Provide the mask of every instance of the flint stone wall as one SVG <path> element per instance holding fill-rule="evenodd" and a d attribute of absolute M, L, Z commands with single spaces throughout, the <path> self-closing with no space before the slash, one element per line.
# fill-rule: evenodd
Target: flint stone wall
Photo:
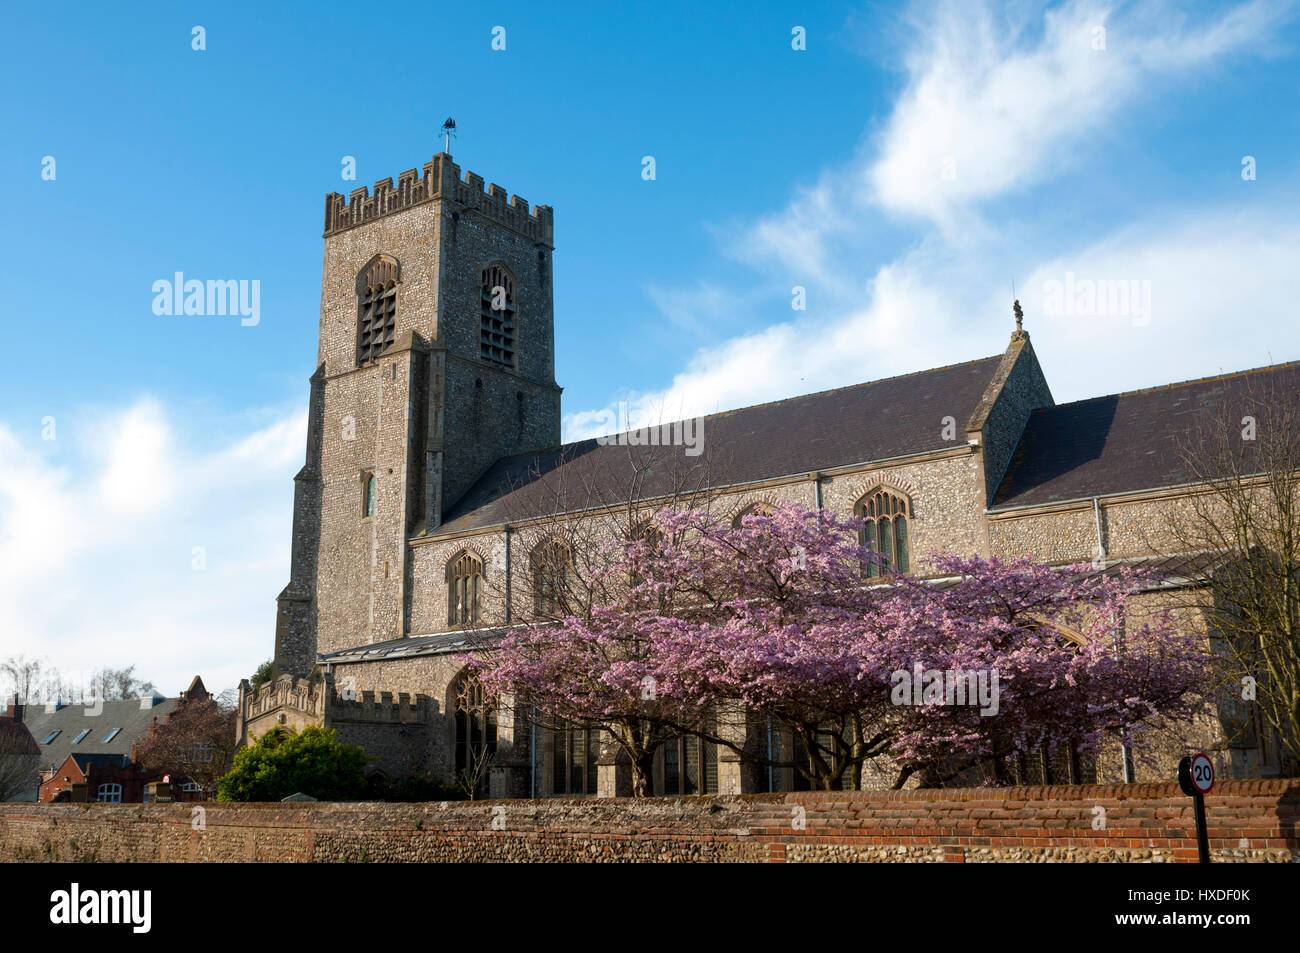
<path fill-rule="evenodd" d="M 993 862 L 1194 862 L 1197 857 L 1191 801 L 1173 783 L 858 793 L 845 792 L 650 799 L 563 799 L 393 804 L 363 803 L 80 805 L 0 804 L 0 861 L 85 861 L 456 862 L 537 861 L 588 862 Z M 1207 801 L 1212 857 L 1215 862 L 1300 862 L 1300 780 L 1224 781 Z M 197 830 L 196 810 L 202 807 L 204 830 Z"/>

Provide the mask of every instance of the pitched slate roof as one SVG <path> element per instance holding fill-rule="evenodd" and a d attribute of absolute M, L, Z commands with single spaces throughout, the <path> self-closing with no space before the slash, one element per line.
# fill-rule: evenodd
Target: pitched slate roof
<path fill-rule="evenodd" d="M 957 422 L 959 435 L 980 401 L 1002 357 L 998 356 L 711 415 L 703 418 L 703 453 L 687 457 L 682 447 L 631 447 L 599 444 L 593 439 L 497 461 L 445 514 L 439 535 L 602 505 L 667 496 L 686 489 L 735 485 L 954 447 L 942 437 L 942 419 L 951 415 Z"/>
<path fill-rule="evenodd" d="M 143 739 L 155 717 L 161 725 L 175 708 L 178 698 L 155 698 L 149 707 L 141 709 L 141 700 L 105 701 L 99 714 L 91 714 L 95 709 L 79 704 L 66 704 L 54 712 L 39 703 L 26 706 L 23 711 L 23 721 L 39 746 L 41 768 L 61 765 L 70 754 L 129 757 L 132 743 Z M 42 743 L 56 728 L 60 733 L 48 743 Z M 84 729 L 90 729 L 79 742 L 73 742 Z M 114 729 L 121 729 L 111 738 L 107 738 Z"/>
<path fill-rule="evenodd" d="M 1040 505 L 1096 496 L 1175 486 L 1195 481 L 1179 451 L 1206 428 L 1225 425 L 1233 411 L 1266 394 L 1285 395 L 1300 407 L 1300 361 L 1058 405 L 1033 411 L 994 499 L 993 510 Z M 1244 443 L 1243 449 L 1248 455 L 1254 447 Z"/>

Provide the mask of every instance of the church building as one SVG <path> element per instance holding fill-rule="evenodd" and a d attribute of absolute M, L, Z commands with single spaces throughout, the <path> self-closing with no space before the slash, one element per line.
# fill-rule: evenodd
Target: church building
<path fill-rule="evenodd" d="M 278 598 L 273 679 L 256 690 L 241 684 L 237 730 L 246 744 L 276 725 L 328 725 L 346 742 L 364 746 L 372 772 L 450 779 L 491 756 L 482 791 L 496 798 L 623 794 L 627 777 L 610 745 L 583 728 L 551 729 L 492 704 L 466 664 L 475 646 L 496 632 L 555 614 L 555 569 L 573 558 L 574 534 L 557 532 L 616 512 L 642 514 L 704 493 L 734 514 L 781 500 L 867 517 L 871 542 L 894 571 L 926 576 L 931 551 L 1033 558 L 1054 564 L 1090 563 L 1101 572 L 1131 563 L 1158 563 L 1172 588 L 1187 557 L 1163 532 L 1163 514 L 1192 490 L 1178 450 L 1180 438 L 1224 403 L 1262 383 L 1300 395 L 1300 364 L 1286 364 L 1057 405 L 1016 307 L 1015 328 L 1002 350 L 962 363 L 712 415 L 701 419 L 702 452 L 592 440 L 561 445 L 561 388 L 556 382 L 552 282 L 553 212 L 462 170 L 442 152 L 418 169 L 326 200 L 318 354 L 311 379 L 306 463 L 295 478 L 291 577 Z M 793 772 L 760 770 L 693 738 L 682 738 L 658 754 L 654 791 L 664 795 L 789 790 L 800 785 Z M 1208 718 L 1202 742 L 1229 776 L 1276 775 L 1286 769 L 1277 750 L 1231 713 Z M 1041 783 L 1122 780 L 1135 770 L 1117 758 L 1088 764 L 1043 762 L 1030 774 Z"/>

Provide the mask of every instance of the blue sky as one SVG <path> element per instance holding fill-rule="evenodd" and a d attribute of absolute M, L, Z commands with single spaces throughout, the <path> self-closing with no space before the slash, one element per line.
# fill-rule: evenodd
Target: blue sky
<path fill-rule="evenodd" d="M 129 14 L 94 4 L 28 5 L 5 14 L 14 46 L 0 65 L 6 217 L 0 248 L 9 359 L 0 383 L 0 652 L 44 656 L 69 671 L 132 663 L 170 692 L 198 671 L 216 688 L 232 685 L 272 651 L 274 597 L 287 580 L 292 475 L 301 464 L 303 411 L 316 348 L 323 198 L 421 166 L 441 145 L 438 127 L 451 114 L 460 128 L 451 150 L 461 166 L 556 211 L 557 368 L 569 436 L 587 435 L 619 400 L 650 416 L 708 412 L 999 353 L 1009 335 L 1012 281 L 1057 400 L 1070 400 L 1300 357 L 1296 164 L 1300 162 L 1296 9 L 1260 0 L 1236 4 L 771 4 L 496 5 L 424 4 L 360 11 L 354 5 L 140 4 Z M 154 315 L 151 283 L 174 274 L 261 281 L 260 321 Z M 1051 290 L 1066 281 L 1122 283 L 1136 292 L 1123 314 L 1053 309 Z M 357 181 L 341 180 L 342 157 L 356 157 Z M 642 180 L 642 156 L 655 156 L 657 178 Z M 793 287 L 806 288 L 806 311 L 791 308 Z M 506 28 L 506 50 L 491 49 L 493 27 Z M 806 29 L 806 50 L 791 49 L 793 27 Z M 205 28 L 206 50 L 192 50 L 193 26 Z M 42 179 L 44 157 L 54 157 L 55 179 Z"/>

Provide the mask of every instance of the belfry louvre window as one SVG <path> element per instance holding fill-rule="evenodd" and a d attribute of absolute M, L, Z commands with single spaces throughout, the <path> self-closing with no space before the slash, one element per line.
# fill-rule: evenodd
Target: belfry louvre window
<path fill-rule="evenodd" d="M 513 370 L 515 366 L 515 324 L 516 308 L 514 294 L 514 280 L 501 264 L 494 264 L 483 270 L 481 285 L 481 326 L 480 347 L 481 358 L 488 363 Z"/>
<path fill-rule="evenodd" d="M 395 314 L 398 274 L 398 263 L 388 256 L 379 256 L 369 264 L 358 278 L 358 298 L 357 367 L 375 361 L 383 350 L 394 342 L 395 335 Z"/>
<path fill-rule="evenodd" d="M 447 574 L 449 590 L 449 624 L 456 625 L 472 624 L 481 620 L 481 597 L 483 578 L 483 564 L 481 558 L 470 552 L 463 552 L 449 563 Z"/>
<path fill-rule="evenodd" d="M 855 514 L 868 520 L 861 532 L 860 542 L 871 547 L 880 556 L 880 561 L 869 566 L 868 575 L 874 577 L 894 572 L 907 573 L 910 569 L 909 507 L 906 498 L 882 487 L 872 491 L 860 499 L 854 508 Z"/>

